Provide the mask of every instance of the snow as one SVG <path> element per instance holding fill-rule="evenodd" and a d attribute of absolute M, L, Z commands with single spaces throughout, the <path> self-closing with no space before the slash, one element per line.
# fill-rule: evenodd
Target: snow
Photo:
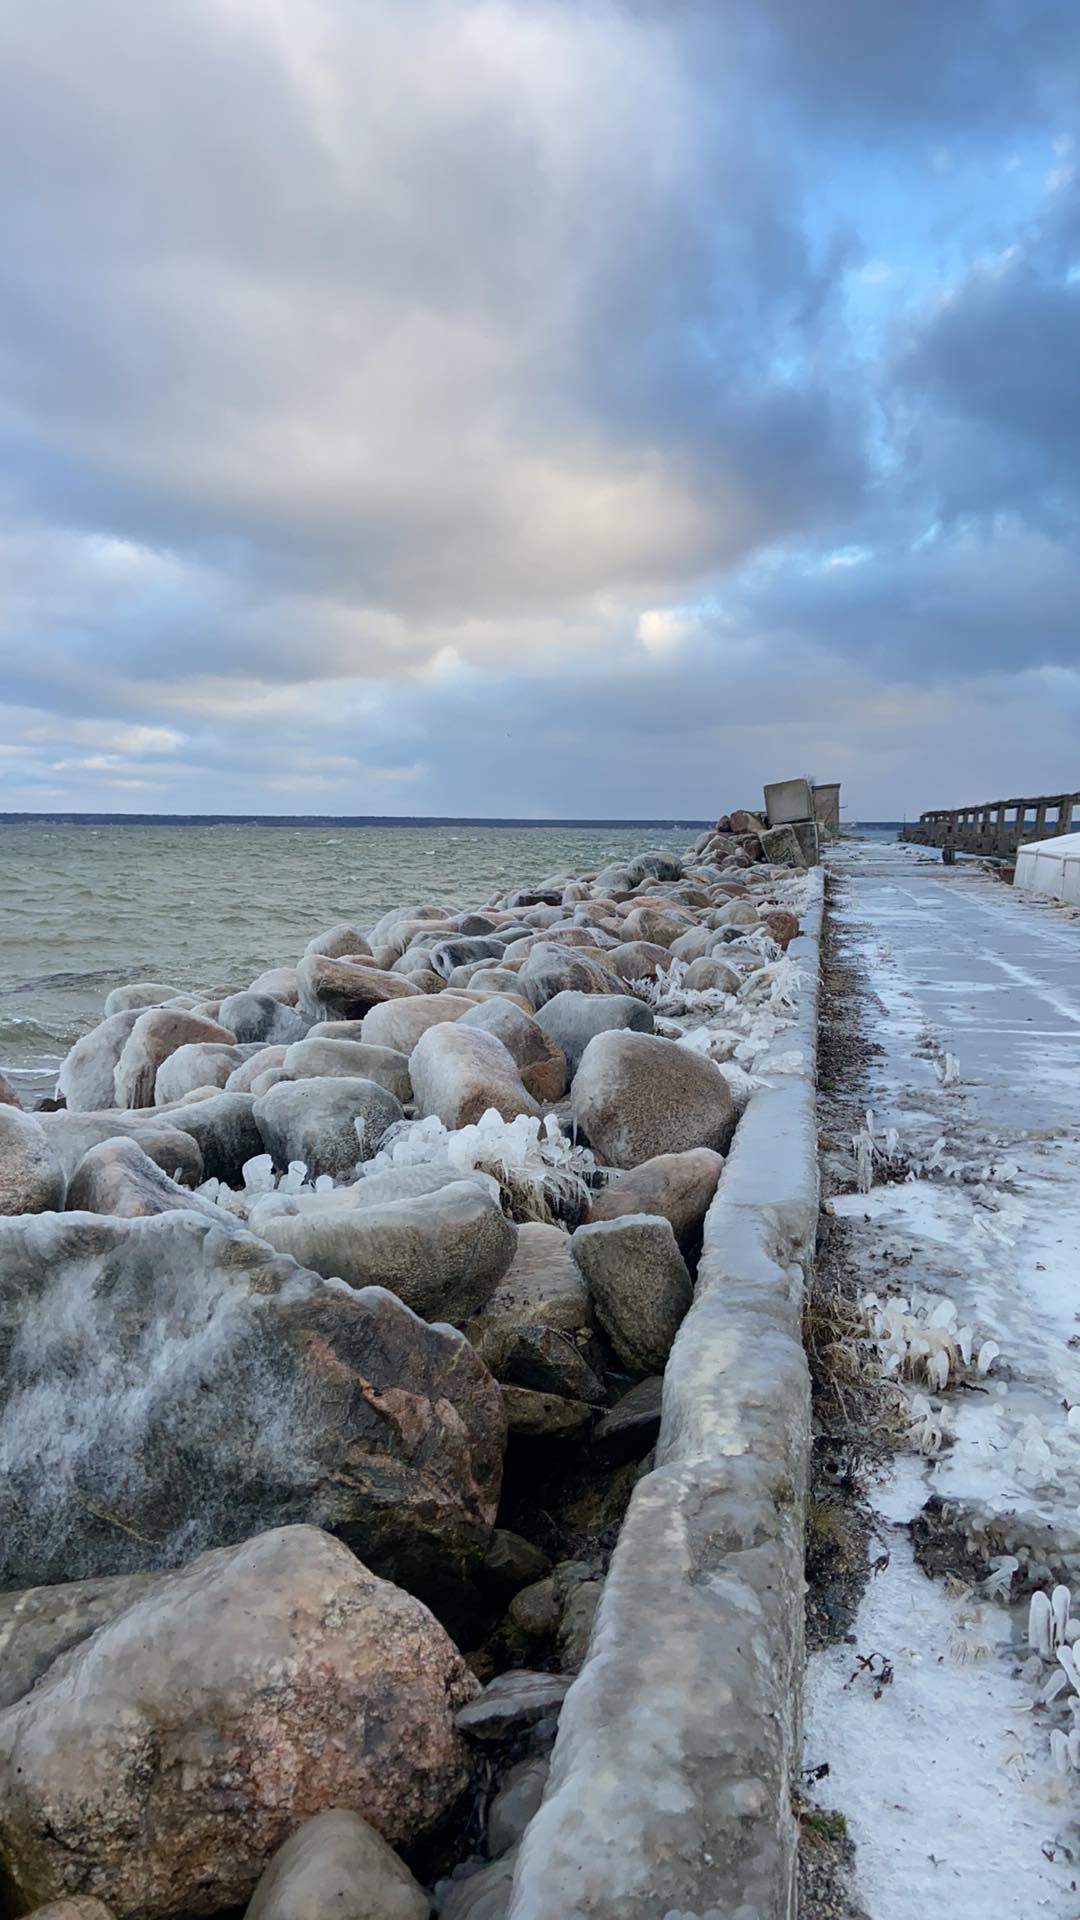
<path fill-rule="evenodd" d="M 844 1812 L 856 1847 L 856 1891 L 875 1920 L 910 1920 L 941 1904 L 960 1920 L 981 1920 L 985 1911 L 1075 1916 L 1080 1909 L 1080 1780 L 1057 1770 L 1071 1723 L 1064 1703 L 1036 1707 L 1036 1685 L 1019 1671 L 1027 1659 L 1027 1605 L 1006 1605 L 1013 1568 L 1006 1558 L 985 1592 L 953 1591 L 916 1567 L 906 1524 L 934 1492 L 988 1514 L 1020 1516 L 1009 1523 L 1025 1537 L 1041 1522 L 1080 1559 L 1080 1412 L 1080 1350 L 1067 1344 L 1080 1330 L 1080 927 L 1060 912 L 967 869 L 943 869 L 907 848 L 839 849 L 830 861 L 849 894 L 840 920 L 882 1009 L 872 1034 L 885 1054 L 872 1068 L 873 1138 L 880 1145 L 895 1128 L 896 1150 L 916 1177 L 879 1185 L 833 1202 L 857 1226 L 868 1294 L 908 1300 L 928 1320 L 947 1301 L 937 1325 L 971 1330 L 972 1348 L 993 1341 L 1001 1351 L 983 1379 L 972 1365 L 962 1390 L 913 1384 L 947 1441 L 939 1452 L 901 1454 L 872 1493 L 878 1531 L 872 1553 L 888 1552 L 888 1566 L 871 1576 L 849 1644 L 811 1656 L 807 1679 L 806 1764 L 830 1763 L 821 1799 Z M 895 1677 L 878 1698 L 856 1655 L 887 1656 Z"/>

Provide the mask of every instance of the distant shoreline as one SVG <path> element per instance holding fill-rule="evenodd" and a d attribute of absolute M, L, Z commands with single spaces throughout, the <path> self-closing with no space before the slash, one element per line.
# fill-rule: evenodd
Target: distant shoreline
<path fill-rule="evenodd" d="M 173 827 L 234 827 L 274 829 L 369 828 L 489 828 L 523 830 L 553 828 L 699 830 L 714 824 L 710 820 L 663 817 L 647 819 L 592 818 L 581 817 L 540 819 L 515 817 L 270 815 L 236 814 L 154 814 L 70 812 L 41 813 L 0 812 L 0 826 Z M 847 823 L 847 831 L 857 831 L 859 827 L 898 828 L 902 823 L 883 820 Z"/>

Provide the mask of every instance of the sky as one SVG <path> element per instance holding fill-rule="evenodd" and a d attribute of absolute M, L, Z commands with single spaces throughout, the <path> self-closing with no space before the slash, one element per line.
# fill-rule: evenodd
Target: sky
<path fill-rule="evenodd" d="M 0 11 L 0 809 L 710 818 L 793 773 L 842 782 L 849 818 L 901 818 L 931 807 L 1080 788 L 1080 9 L 1072 0 L 297 0 L 40 0 Z"/>

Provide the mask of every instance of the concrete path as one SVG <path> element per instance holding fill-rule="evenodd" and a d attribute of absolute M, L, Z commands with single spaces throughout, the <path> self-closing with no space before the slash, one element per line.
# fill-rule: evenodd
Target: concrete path
<path fill-rule="evenodd" d="M 932 1413 L 917 1438 L 943 1431 L 943 1449 L 927 1458 L 913 1449 L 872 1490 L 883 1569 L 870 1582 L 850 1644 L 813 1657 L 808 1678 L 806 1762 L 830 1764 L 825 1799 L 845 1813 L 857 1848 L 858 1891 L 873 1920 L 914 1920 L 940 1905 L 956 1915 L 1080 1912 L 1080 1772 L 1055 1773 L 1050 1734 L 1073 1726 L 1070 1688 L 1050 1708 L 1036 1704 L 1040 1681 L 1021 1678 L 1027 1603 L 1007 1605 L 1010 1582 L 930 1582 L 914 1563 L 907 1523 L 934 1493 L 956 1501 L 975 1529 L 995 1519 L 1006 1549 L 1048 1540 L 1080 1600 L 1080 919 L 962 867 L 949 869 L 908 847 L 843 847 L 831 859 L 843 895 L 838 916 L 847 955 L 860 963 L 873 1000 L 872 1036 L 884 1050 L 870 1076 L 875 1135 L 896 1129 L 898 1155 L 925 1173 L 838 1199 L 868 1288 L 880 1296 L 955 1303 L 959 1322 L 1001 1349 L 989 1375 L 926 1397 Z M 853 1677 L 858 1653 L 885 1655 L 894 1677 L 883 1690 Z"/>

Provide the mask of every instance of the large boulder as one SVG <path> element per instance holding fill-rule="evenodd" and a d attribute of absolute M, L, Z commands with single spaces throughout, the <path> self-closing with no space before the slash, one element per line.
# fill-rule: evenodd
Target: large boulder
<path fill-rule="evenodd" d="M 365 1017 L 363 1023 L 363 1038 L 365 1042 L 379 1045 L 410 1055 L 423 1034 L 433 1025 L 455 1021 L 475 1003 L 471 998 L 448 991 L 418 995 L 406 1001 L 390 1001 L 372 1009 Z"/>
<path fill-rule="evenodd" d="M 86 1154 L 102 1142 L 122 1137 L 135 1140 L 143 1152 L 171 1177 L 181 1177 L 186 1184 L 196 1185 L 204 1176 L 203 1156 L 198 1143 L 184 1130 L 176 1126 L 169 1115 L 157 1115 L 153 1110 L 136 1113 L 123 1113 L 113 1110 L 73 1114 L 60 1110 L 39 1117 L 52 1151 L 64 1172 L 65 1180 L 70 1180 Z"/>
<path fill-rule="evenodd" d="M 336 1807 L 314 1815 L 290 1835 L 261 1876 L 244 1920 L 428 1920 L 430 1899 L 398 1856 L 362 1816 L 348 1808 Z"/>
<path fill-rule="evenodd" d="M 302 959 L 297 969 L 300 1010 L 312 1021 L 343 1018 L 360 1020 L 372 1007 L 385 1001 L 413 996 L 419 990 L 401 975 L 382 970 L 358 960 L 337 959 L 317 954 L 309 954 Z"/>
<path fill-rule="evenodd" d="M 231 1218 L 209 1200 L 176 1183 L 143 1150 L 136 1138 L 120 1136 L 109 1139 L 91 1148 L 77 1167 L 68 1187 L 65 1209 L 122 1218 L 144 1217 L 178 1209 L 190 1209 L 228 1228 Z"/>
<path fill-rule="evenodd" d="M 142 1596 L 52 1666 L 28 1696 L 0 1716 L 0 1856 L 20 1907 L 78 1892 L 102 1899 L 120 1920 L 212 1914 L 245 1901 L 282 1843 L 304 1821 L 330 1807 L 355 1809 L 389 1842 L 415 1841 L 453 1808 L 469 1782 L 468 1756 L 453 1716 L 477 1693 L 476 1682 L 443 1629 L 419 1601 L 371 1573 L 343 1545 L 312 1527 L 286 1526 L 204 1556 Z"/>
<path fill-rule="evenodd" d="M 262 1138 L 254 1117 L 253 1095 L 225 1091 L 161 1110 L 170 1127 L 186 1132 L 197 1142 L 202 1158 L 204 1175 L 234 1186 L 240 1184 L 244 1163 L 264 1152 Z M 140 1133 L 136 1136 L 146 1152 L 152 1152 Z"/>
<path fill-rule="evenodd" d="M 0 1646 L 4 1650 L 0 1671 L 0 1711 L 26 1695 L 59 1656 L 90 1637 L 97 1629 L 123 1611 L 133 1600 L 168 1580 L 169 1574 L 138 1573 L 0 1592 Z M 491 1550 L 498 1554 L 501 1536 L 495 1532 Z"/>
<path fill-rule="evenodd" d="M 474 1181 L 460 1180 L 416 1197 L 262 1219 L 259 1231 L 271 1245 L 327 1278 L 338 1277 L 354 1287 L 377 1286 L 389 1289 L 425 1320 L 459 1325 L 481 1310 L 510 1266 L 517 1235 L 495 1199 Z"/>
<path fill-rule="evenodd" d="M 387 1130 L 404 1118 L 400 1101 L 372 1079 L 347 1076 L 328 1076 L 316 1079 L 281 1080 L 254 1103 L 254 1117 L 266 1150 L 282 1170 L 293 1161 L 302 1161 L 313 1175 L 349 1173 L 361 1159 L 369 1159 L 377 1152 Z M 362 1122 L 362 1141 L 356 1123 Z"/>
<path fill-rule="evenodd" d="M 57 1092 L 64 1100 L 68 1111 L 98 1111 L 116 1107 L 115 1070 L 130 1034 L 144 1008 L 137 1006 L 115 1011 L 76 1041 L 61 1064 L 57 1080 Z"/>
<path fill-rule="evenodd" d="M 176 1009 L 154 1008 L 139 1015 L 120 1053 L 114 1073 L 116 1104 L 122 1108 L 143 1108 L 153 1104 L 157 1071 L 165 1059 L 182 1045 L 199 1042 L 211 1042 L 232 1045 L 236 1042 L 233 1032 L 215 1021 L 190 1012 Z"/>
<path fill-rule="evenodd" d="M 242 1062 L 229 1077 L 225 1084 L 225 1092 L 253 1093 L 255 1081 L 270 1070 L 281 1068 L 288 1048 L 284 1043 L 259 1048 Z"/>
<path fill-rule="evenodd" d="M 651 1035 L 654 1028 L 653 1014 L 645 1003 L 633 996 L 620 993 L 598 995 L 577 991 L 562 991 L 538 1010 L 537 1023 L 556 1042 L 566 1059 L 571 1078 L 575 1075 L 586 1047 L 597 1034 L 611 1030 L 627 1030 Z"/>
<path fill-rule="evenodd" d="M 692 991 L 718 991 L 729 995 L 737 993 L 741 984 L 740 977 L 731 966 L 714 955 L 704 955 L 691 961 L 681 982 L 681 986 Z"/>
<path fill-rule="evenodd" d="M 448 979 L 451 973 L 466 963 L 497 959 L 502 955 L 506 943 L 502 938 L 491 936 L 454 936 L 437 942 L 430 950 L 429 963 L 432 970 L 443 978 Z"/>
<path fill-rule="evenodd" d="M 315 954 L 331 958 L 339 958 L 356 955 L 371 958 L 372 948 L 362 931 L 351 923 L 341 922 L 310 939 L 305 948 L 305 956 Z"/>
<path fill-rule="evenodd" d="M 256 995 L 266 995 L 277 1000 L 283 1005 L 296 1006 L 299 998 L 299 985 L 296 967 L 279 966 L 266 970 L 250 983 L 247 991 Z"/>
<path fill-rule="evenodd" d="M 706 1146 L 726 1154 L 737 1122 L 733 1100 L 726 1078 L 710 1060 L 674 1042 L 641 1032 L 611 1031 L 598 1034 L 586 1047 L 571 1088 L 572 1115 L 600 1159 L 614 1168 L 627 1169 L 656 1156 Z"/>
<path fill-rule="evenodd" d="M 541 1025 L 511 1000 L 499 997 L 481 1002 L 462 1015 L 459 1023 L 462 1029 L 475 1027 L 494 1034 L 502 1043 L 513 1058 L 526 1091 L 541 1103 L 558 1101 L 566 1093 L 568 1082 L 567 1061 L 559 1045 Z"/>
<path fill-rule="evenodd" d="M 505 1423 L 497 1386 L 466 1340 L 448 1328 L 429 1327 L 386 1290 L 331 1287 L 249 1234 L 177 1211 L 127 1221 L 67 1213 L 0 1221 L 0 1586 L 26 1586 L 176 1565 L 200 1550 L 291 1521 L 307 1521 L 338 1533 L 375 1569 L 449 1609 L 487 1545 L 499 1498 Z"/>
<path fill-rule="evenodd" d="M 242 1065 L 245 1055 L 239 1046 L 201 1042 L 178 1047 L 158 1068 L 155 1083 L 153 1105 L 162 1106 L 180 1103 L 197 1090 L 206 1086 L 223 1090 L 236 1068 Z"/>
<path fill-rule="evenodd" d="M 0 1106 L 0 1215 L 35 1214 L 63 1207 L 66 1180 L 64 1171 L 42 1124 L 33 1116 L 6 1103 Z"/>
<path fill-rule="evenodd" d="M 587 950 L 545 941 L 532 948 L 518 976 L 520 990 L 535 1010 L 541 1008 L 561 991 L 576 991 L 588 994 L 621 994 L 624 982 L 606 961 Z"/>
<path fill-rule="evenodd" d="M 303 1037 L 308 1023 L 296 1009 L 268 993 L 256 993 L 250 989 L 227 997 L 220 1003 L 219 1020 L 234 1032 L 239 1043 L 257 1043 L 264 1046 L 282 1044 L 287 1045 Z"/>
<path fill-rule="evenodd" d="M 182 995 L 182 990 L 173 985 L 157 982 L 135 982 L 115 987 L 109 992 L 104 1003 L 103 1013 L 107 1019 L 119 1012 L 133 1011 L 138 1012 L 163 1004 Z"/>
<path fill-rule="evenodd" d="M 692 1302 L 693 1285 L 669 1221 L 658 1216 L 640 1214 L 580 1226 L 572 1238 L 573 1253 L 587 1279 L 591 1305 L 618 1358 L 629 1371 L 644 1375 L 662 1372 L 679 1326 Z"/>
<path fill-rule="evenodd" d="M 538 1116 L 541 1108 L 526 1090 L 513 1057 L 496 1035 L 476 1027 L 465 1028 L 457 1021 L 429 1027 L 414 1047 L 409 1063 L 418 1112 L 423 1116 L 436 1115 L 448 1129 L 458 1129 L 478 1121 L 487 1110 L 494 1109 L 507 1121 L 521 1114 Z"/>
<path fill-rule="evenodd" d="M 630 1215 L 644 1214 L 661 1216 L 669 1220 L 684 1256 L 690 1256 L 700 1246 L 705 1216 L 715 1192 L 724 1164 L 724 1155 L 706 1148 L 701 1148 L 661 1155 L 615 1175 L 608 1184 L 592 1195 L 587 1215 L 587 1222 L 616 1219 Z"/>
<path fill-rule="evenodd" d="M 690 916 L 675 908 L 666 909 L 653 904 L 644 904 L 630 911 L 623 924 L 624 940 L 631 942 L 642 941 L 668 948 L 694 924 Z"/>
<path fill-rule="evenodd" d="M 341 1076 L 371 1080 L 393 1094 L 402 1106 L 412 1101 L 412 1088 L 407 1057 L 396 1050 L 351 1039 L 317 1036 L 298 1041 L 288 1048 L 281 1063 L 285 1078 L 295 1080 Z"/>
<path fill-rule="evenodd" d="M 660 972 L 668 970 L 671 964 L 671 953 L 667 947 L 641 940 L 628 940 L 609 950 L 609 961 L 623 980 L 629 983 L 644 979 L 655 979 Z"/>

